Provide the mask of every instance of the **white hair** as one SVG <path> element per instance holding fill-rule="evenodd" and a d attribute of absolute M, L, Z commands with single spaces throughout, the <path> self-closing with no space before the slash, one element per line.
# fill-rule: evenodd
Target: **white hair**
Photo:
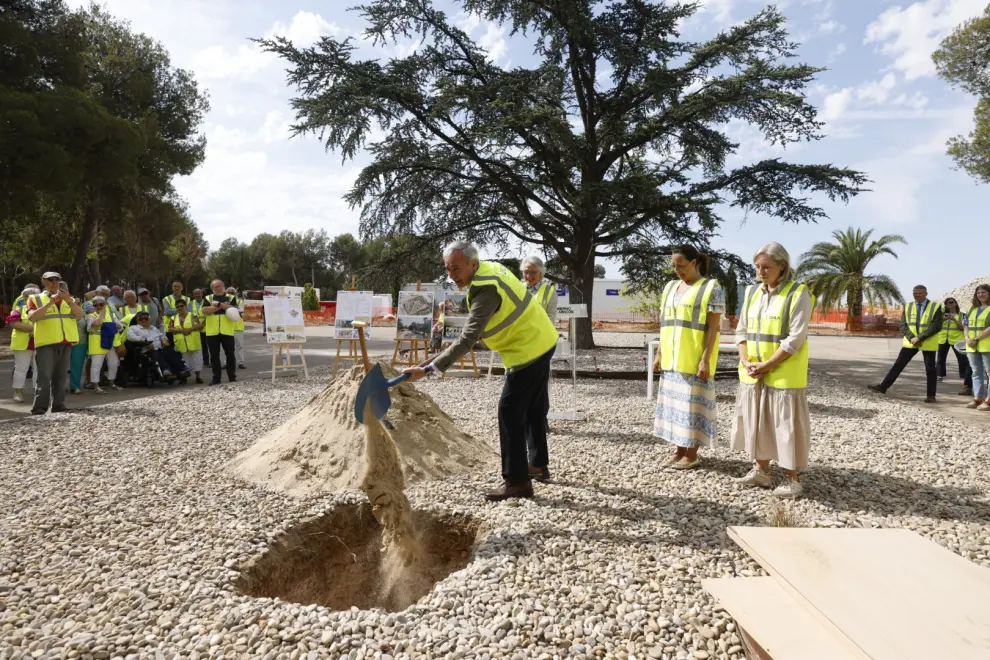
<path fill-rule="evenodd" d="M 524 267 L 528 264 L 535 266 L 539 270 L 541 274 L 545 274 L 545 265 L 543 261 L 540 257 L 533 255 L 529 255 L 524 258 L 521 262 L 521 267 Z"/>
<path fill-rule="evenodd" d="M 137 293 L 133 290 L 129 290 L 129 289 L 124 291 L 122 295 L 126 297 L 128 293 L 134 296 L 137 297 Z"/>
<path fill-rule="evenodd" d="M 100 285 L 96 287 L 95 291 L 98 292 L 104 291 L 109 292 L 111 291 L 110 287 L 109 287 L 105 285 Z"/>
<path fill-rule="evenodd" d="M 32 295 L 40 293 L 40 289 L 34 285 L 27 285 L 20 294 L 25 296 Z"/>
<path fill-rule="evenodd" d="M 443 258 L 445 260 L 455 252 L 461 252 L 468 261 L 475 261 L 479 260 L 479 256 L 477 248 L 471 243 L 464 241 L 456 241 L 449 244 L 443 249 Z"/>
<path fill-rule="evenodd" d="M 782 245 L 776 242 L 771 242 L 764 245 L 757 250 L 753 258 L 754 262 L 760 255 L 765 255 L 778 265 L 783 265 L 783 271 L 781 276 L 780 283 L 784 283 L 794 278 L 794 272 L 791 266 L 789 253 Z"/>
<path fill-rule="evenodd" d="M 100 303 L 106 303 L 106 301 L 105 297 L 101 296 L 94 296 L 91 301 L 94 305 L 99 302 Z"/>

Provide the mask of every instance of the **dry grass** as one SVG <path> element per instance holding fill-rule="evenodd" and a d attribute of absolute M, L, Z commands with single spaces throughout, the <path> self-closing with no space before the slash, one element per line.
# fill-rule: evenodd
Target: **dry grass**
<path fill-rule="evenodd" d="M 767 519 L 768 525 L 772 527 L 790 528 L 791 527 L 802 527 L 803 523 L 800 517 L 791 507 L 789 503 L 783 502 L 775 502 L 772 507 Z"/>

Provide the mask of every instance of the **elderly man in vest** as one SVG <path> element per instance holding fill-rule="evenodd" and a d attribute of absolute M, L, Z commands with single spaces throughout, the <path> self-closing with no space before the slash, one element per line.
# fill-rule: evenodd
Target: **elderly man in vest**
<path fill-rule="evenodd" d="M 206 322 L 206 332 L 211 360 L 213 376 L 210 385 L 220 385 L 223 369 L 220 362 L 220 353 L 222 349 L 226 359 L 225 367 L 229 382 L 236 382 L 235 349 L 235 332 L 236 324 L 227 317 L 226 311 L 235 306 L 225 291 L 224 283 L 220 280 L 212 280 L 211 285 L 212 294 L 206 298 L 206 305 L 202 309 Z"/>
<path fill-rule="evenodd" d="M 524 284 L 501 264 L 479 261 L 477 249 L 469 243 L 457 242 L 448 246 L 443 253 L 446 271 L 459 288 L 468 290 L 469 317 L 461 337 L 446 350 L 428 363 L 405 370 L 412 381 L 447 370 L 479 340 L 483 340 L 490 349 L 499 352 L 506 369 L 506 376 L 498 408 L 503 483 L 501 487 L 487 494 L 487 500 L 494 501 L 533 496 L 532 474 L 527 457 L 527 441 L 545 450 L 547 416 L 549 409 L 548 385 L 551 360 L 558 338 L 554 325 Z M 533 466 L 537 472 L 548 469 L 545 464 Z"/>
<path fill-rule="evenodd" d="M 524 258 L 521 263 L 522 275 L 528 291 L 533 295 L 550 318 L 555 324 L 557 319 L 557 298 L 555 286 L 544 278 L 545 272 L 544 262 L 539 257 L 531 255 Z"/>
<path fill-rule="evenodd" d="M 35 394 L 31 411 L 33 415 L 44 415 L 50 408 L 53 413 L 65 412 L 66 379 L 70 368 L 70 357 L 72 346 L 80 341 L 77 321 L 83 317 L 83 310 L 71 296 L 66 285 L 57 272 L 45 272 L 42 278 L 44 291 L 29 298 L 27 306 L 28 319 L 34 326 L 35 358 L 37 369 L 35 376 Z"/>
<path fill-rule="evenodd" d="M 903 337 L 903 346 L 894 364 L 881 384 L 868 386 L 870 390 L 883 394 L 891 387 L 906 366 L 920 350 L 923 356 L 927 379 L 926 403 L 935 403 L 937 382 L 936 361 L 940 332 L 942 328 L 943 314 L 940 303 L 928 300 L 926 287 L 921 284 L 913 288 L 914 302 L 906 304 L 900 327 L 900 331 Z"/>

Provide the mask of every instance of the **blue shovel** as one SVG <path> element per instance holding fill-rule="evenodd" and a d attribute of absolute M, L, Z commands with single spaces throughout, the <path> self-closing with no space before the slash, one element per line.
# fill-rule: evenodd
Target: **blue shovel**
<path fill-rule="evenodd" d="M 410 374 L 406 373 L 392 379 L 386 379 L 381 368 L 380 364 L 375 364 L 368 372 L 359 387 L 355 400 L 355 418 L 364 425 L 364 415 L 366 404 L 370 402 L 372 414 L 388 428 L 394 430 L 393 426 L 384 418 L 391 404 L 389 389 L 403 382 L 409 378 Z"/>

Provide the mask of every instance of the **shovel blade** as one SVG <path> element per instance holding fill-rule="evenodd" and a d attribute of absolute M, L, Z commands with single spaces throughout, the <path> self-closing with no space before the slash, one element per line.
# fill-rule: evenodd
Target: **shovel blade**
<path fill-rule="evenodd" d="M 366 405 L 370 403 L 372 414 L 379 420 L 385 416 L 391 404 L 390 396 L 388 390 L 388 383 L 382 371 L 380 364 L 375 364 L 366 375 L 359 386 L 355 401 L 355 416 L 358 421 L 363 424 Z"/>

